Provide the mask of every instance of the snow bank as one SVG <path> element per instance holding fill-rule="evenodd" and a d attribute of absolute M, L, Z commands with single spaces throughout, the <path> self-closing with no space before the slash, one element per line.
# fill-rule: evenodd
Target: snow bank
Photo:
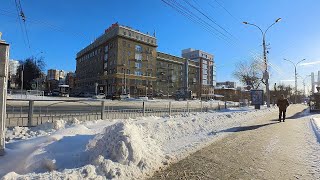
<path fill-rule="evenodd" d="M 314 117 L 311 119 L 311 123 L 314 131 L 317 137 L 319 144 L 320 142 L 320 117 Z"/>
<path fill-rule="evenodd" d="M 118 178 L 122 179 L 128 177 L 136 178 L 141 177 L 142 174 L 152 171 L 161 165 L 161 161 L 164 157 L 162 152 L 152 138 L 146 137 L 144 133 L 145 131 L 143 127 L 127 122 L 120 122 L 105 128 L 103 133 L 97 136 L 87 144 L 90 159 L 107 178 Z"/>
<path fill-rule="evenodd" d="M 54 124 L 50 125 L 45 125 L 40 129 L 22 129 L 18 127 L 11 131 L 11 134 L 31 134 L 40 131 L 51 131 L 46 135 L 41 137 L 37 137 L 25 135 L 25 140 L 13 141 L 7 143 L 6 156 L 0 157 L 0 176 L 5 175 L 3 179 L 16 179 L 20 178 L 33 179 L 136 179 L 141 179 L 151 174 L 158 169 L 182 158 L 218 138 L 235 131 L 242 126 L 249 122 L 254 120 L 259 116 L 267 116 L 269 112 L 277 111 L 276 107 L 262 110 L 244 109 L 232 109 L 227 112 L 195 113 L 188 115 L 180 115 L 168 117 L 147 117 L 125 120 L 102 120 L 91 122 L 83 122 L 81 123 L 76 120 L 69 124 L 62 120 L 58 121 Z M 11 163 L 6 164 L 10 159 Z"/>
<path fill-rule="evenodd" d="M 80 122 L 79 120 L 75 118 L 71 121 L 57 120 L 52 123 L 47 122 L 36 127 L 30 127 L 32 128 L 24 127 L 20 127 L 18 126 L 11 128 L 6 129 L 5 141 L 9 142 L 19 140 L 23 140 L 37 137 L 49 135 L 56 131 L 56 130 L 63 129 L 67 127 L 71 127 L 81 123 Z"/>

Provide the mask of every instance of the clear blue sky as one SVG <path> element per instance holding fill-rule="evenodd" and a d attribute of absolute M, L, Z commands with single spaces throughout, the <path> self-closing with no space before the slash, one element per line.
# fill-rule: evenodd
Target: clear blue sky
<path fill-rule="evenodd" d="M 308 62 L 316 62 L 312 65 L 298 66 L 298 74 L 304 77 L 312 72 L 320 71 L 320 25 L 319 21 L 320 13 L 320 0 L 303 0 L 298 1 L 284 0 L 253 1 L 249 0 L 186 0 L 206 15 L 211 20 L 200 14 L 183 0 L 175 0 L 196 14 L 212 26 L 208 32 L 198 24 L 191 21 L 164 3 L 160 0 L 103 0 L 95 1 L 73 0 L 57 0 L 53 1 L 45 0 L 35 0 L 31 1 L 21 0 L 21 4 L 26 17 L 27 32 L 29 36 L 30 48 L 25 45 L 24 40 L 26 36 L 23 36 L 17 17 L 14 0 L 2 0 L 0 8 L 0 31 L 3 32 L 3 37 L 11 46 L 10 59 L 24 59 L 29 56 L 44 56 L 47 69 L 52 68 L 67 70 L 75 70 L 75 59 L 76 53 L 101 34 L 113 23 L 117 22 L 123 25 L 127 25 L 139 31 L 152 33 L 155 29 L 158 40 L 158 51 L 180 56 L 182 49 L 189 47 L 202 50 L 214 54 L 217 67 L 217 77 L 218 81 L 234 80 L 232 73 L 238 61 L 250 59 L 255 55 L 262 55 L 262 35 L 255 27 L 242 24 L 242 20 L 254 23 L 264 29 L 274 22 L 279 16 L 283 19 L 269 30 L 266 38 L 269 45 L 269 61 L 273 66 L 271 70 L 271 83 L 279 82 L 291 83 L 294 78 L 294 66 L 283 60 L 285 58 L 297 62 L 302 59 L 306 58 Z M 225 35 L 213 35 L 220 32 Z M 228 41 L 224 40 L 221 36 L 227 37 Z M 303 88 L 299 79 L 299 88 Z"/>

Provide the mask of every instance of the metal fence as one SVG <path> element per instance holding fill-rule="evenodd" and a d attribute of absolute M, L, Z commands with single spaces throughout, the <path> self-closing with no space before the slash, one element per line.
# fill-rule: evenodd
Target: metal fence
<path fill-rule="evenodd" d="M 124 119 L 141 117 L 152 116 L 170 116 L 180 114 L 186 114 L 196 112 L 205 112 L 223 109 L 231 107 L 239 107 L 239 102 L 218 102 L 214 101 L 210 102 L 198 101 L 109 101 L 87 100 L 19 100 L 7 99 L 7 118 L 6 125 L 7 127 L 18 126 L 34 126 L 48 122 L 53 122 L 62 119 L 68 121 L 76 118 L 81 121 L 85 121 L 101 119 Z"/>

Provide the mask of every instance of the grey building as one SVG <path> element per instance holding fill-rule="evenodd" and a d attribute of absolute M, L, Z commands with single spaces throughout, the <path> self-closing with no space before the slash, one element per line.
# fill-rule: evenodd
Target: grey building
<path fill-rule="evenodd" d="M 193 61 L 198 65 L 200 69 L 199 72 L 199 76 L 200 86 L 199 95 L 203 98 L 212 98 L 214 93 L 214 86 L 216 86 L 216 69 L 213 55 L 208 53 L 201 50 L 197 50 L 190 48 L 182 50 L 182 57 L 185 58 L 189 59 Z"/>

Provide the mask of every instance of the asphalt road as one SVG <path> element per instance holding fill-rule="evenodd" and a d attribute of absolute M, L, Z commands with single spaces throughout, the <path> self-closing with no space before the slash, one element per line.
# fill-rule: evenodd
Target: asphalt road
<path fill-rule="evenodd" d="M 262 117 L 244 127 L 239 128 L 236 132 L 198 151 L 184 159 L 176 163 L 171 165 L 166 169 L 155 173 L 149 180 L 170 179 L 259 179 L 320 179 L 320 172 L 319 161 L 320 163 L 319 145 L 313 132 L 310 127 L 310 118 L 303 117 L 301 113 L 306 107 L 301 105 L 291 105 L 288 110 L 288 117 L 286 122 L 278 122 L 277 118 L 278 114 L 274 113 L 268 117 Z"/>

